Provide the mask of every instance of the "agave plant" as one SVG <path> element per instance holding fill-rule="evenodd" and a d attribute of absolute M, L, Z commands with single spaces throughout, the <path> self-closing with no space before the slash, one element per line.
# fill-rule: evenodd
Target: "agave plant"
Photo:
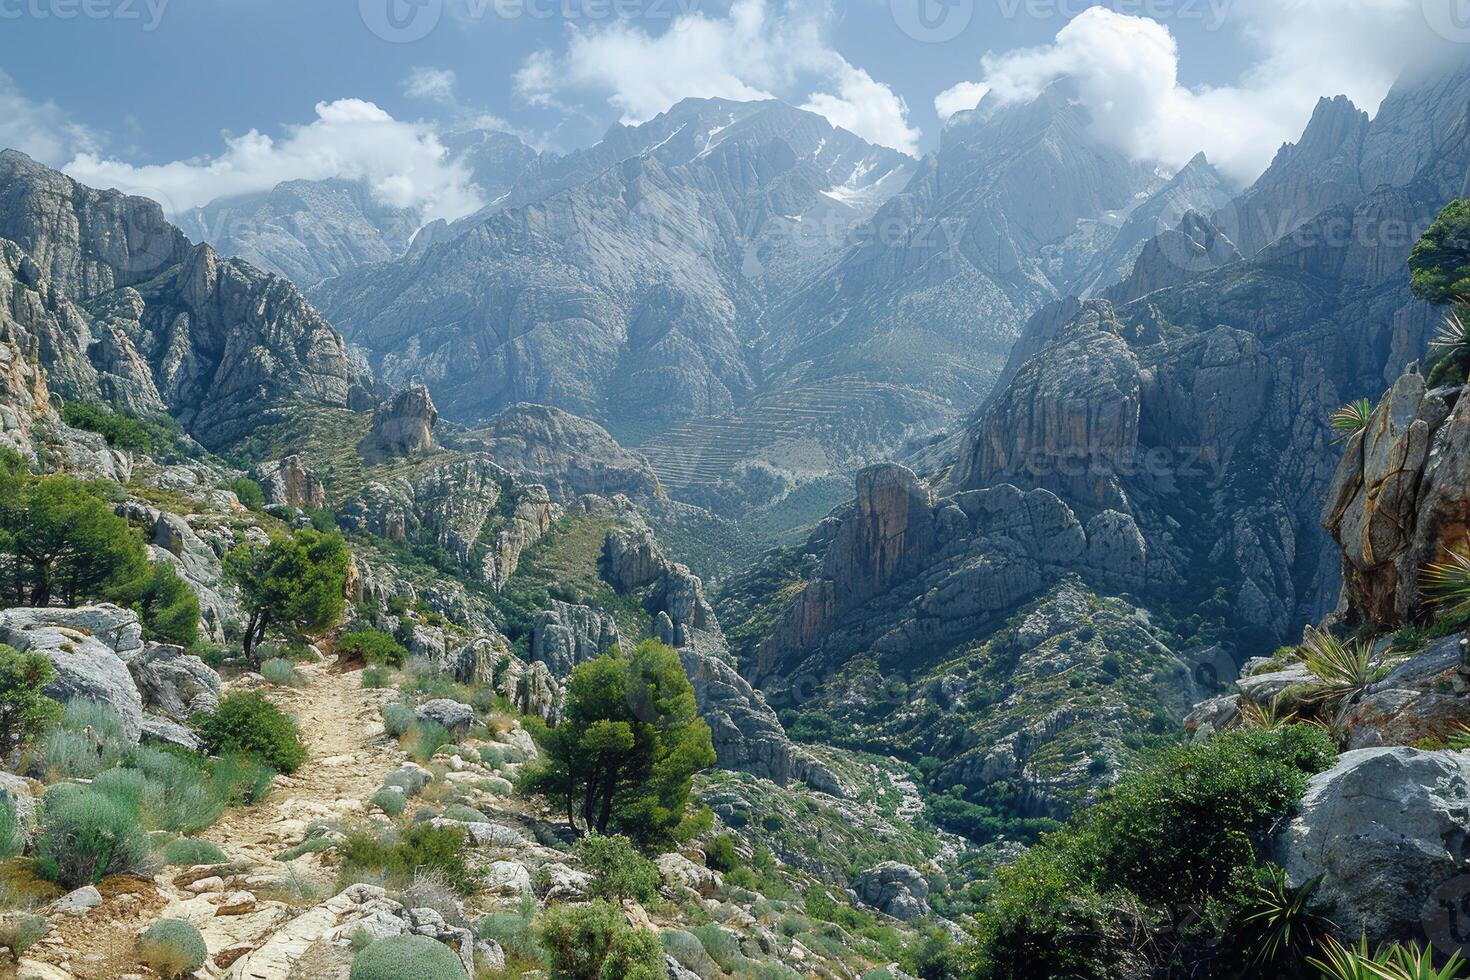
<path fill-rule="evenodd" d="M 1240 709 L 1242 720 L 1244 725 L 1265 730 L 1275 730 L 1294 723 L 1298 719 L 1295 711 L 1287 712 L 1283 709 L 1279 695 L 1264 705 L 1253 702 L 1243 702 Z"/>
<path fill-rule="evenodd" d="M 1318 680 L 1304 698 L 1309 701 L 1337 703 L 1354 695 L 1379 679 L 1386 673 L 1386 668 L 1374 665 L 1371 645 L 1363 640 L 1344 643 L 1329 635 L 1308 627 L 1304 644 L 1305 665 Z"/>
<path fill-rule="evenodd" d="M 1243 918 L 1249 942 L 1257 949 L 1252 963 L 1258 967 L 1270 964 L 1285 965 L 1298 962 L 1333 925 L 1330 921 L 1310 911 L 1309 904 L 1321 877 L 1313 878 L 1296 889 L 1290 886 L 1284 869 L 1274 864 L 1268 864 L 1258 870 L 1253 895 L 1253 910 Z"/>
<path fill-rule="evenodd" d="M 1356 433 L 1366 428 L 1370 420 L 1373 408 L 1369 399 L 1362 398 L 1338 408 L 1330 417 L 1331 428 L 1336 434 L 1334 441 L 1341 441 L 1349 438 Z"/>
<path fill-rule="evenodd" d="M 1382 948 L 1370 952 L 1365 935 L 1357 944 L 1344 945 L 1334 938 L 1327 936 L 1320 945 L 1321 958 L 1309 957 L 1307 963 L 1320 971 L 1324 980 L 1383 980 L 1384 975 L 1379 968 L 1387 965 L 1390 952 Z"/>
<path fill-rule="evenodd" d="M 1421 571 L 1421 582 L 1430 604 L 1450 606 L 1449 613 L 1457 613 L 1470 610 L 1470 555 L 1463 546 L 1448 550 L 1446 560 L 1425 565 Z"/>
<path fill-rule="evenodd" d="M 1429 345 L 1432 350 L 1457 354 L 1470 353 L 1470 332 L 1457 311 L 1448 312 L 1442 321 L 1438 330 Z"/>
<path fill-rule="evenodd" d="M 1388 965 L 1395 972 L 1381 974 L 1391 980 L 1455 980 L 1462 976 L 1465 960 L 1458 951 L 1454 951 L 1442 967 L 1435 968 L 1432 943 L 1421 950 L 1412 942 L 1405 946 L 1396 945 L 1392 950 Z"/>

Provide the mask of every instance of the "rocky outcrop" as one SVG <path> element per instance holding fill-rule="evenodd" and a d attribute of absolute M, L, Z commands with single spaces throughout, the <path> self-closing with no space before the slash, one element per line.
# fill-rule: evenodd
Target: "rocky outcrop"
<path fill-rule="evenodd" d="M 604 428 L 588 420 L 550 406 L 521 403 L 506 408 L 481 428 L 451 437 L 453 447 L 487 454 L 523 482 L 544 485 L 557 500 L 568 500 L 587 493 L 608 497 L 622 494 L 634 499 L 662 496 L 662 488 L 648 461 L 641 454 L 622 448 Z"/>
<path fill-rule="evenodd" d="M 33 345 L 56 392 L 67 398 L 110 400 L 137 414 L 168 409 L 200 441 L 214 448 L 238 439 L 300 402 L 343 407 L 354 384 L 342 340 L 289 282 L 237 260 L 220 258 L 208 245 L 192 245 L 152 201 L 84 187 L 12 150 L 0 154 L 0 236 L 14 244 L 30 264 L 11 255 L 0 263 L 22 278 L 27 289 L 24 345 Z"/>
<path fill-rule="evenodd" d="M 125 661 L 142 651 L 141 629 L 135 614 L 117 607 L 104 605 L 74 609 L 10 609 L 0 613 L 0 641 L 20 651 L 44 654 L 51 662 L 56 676 L 45 688 L 45 694 L 63 703 L 74 699 L 98 702 L 115 711 L 125 736 L 136 743 L 142 732 L 143 702 Z"/>
<path fill-rule="evenodd" d="M 853 880 L 851 886 L 859 901 L 888 915 L 905 922 L 916 920 L 929 913 L 927 899 L 929 891 L 928 882 L 916 868 L 896 862 L 888 861 L 860 872 Z"/>
<path fill-rule="evenodd" d="M 364 454 L 379 454 L 391 457 L 405 457 L 424 454 L 436 447 L 433 430 L 439 416 L 427 387 L 414 384 L 379 406 L 374 414 L 371 430 L 364 443 Z"/>
<path fill-rule="evenodd" d="M 223 569 L 220 556 L 226 548 L 222 542 L 219 551 L 202 539 L 185 518 L 133 499 L 117 505 L 116 512 L 142 531 L 147 542 L 151 561 L 169 563 L 195 594 L 200 603 L 201 627 L 208 636 L 217 642 L 223 642 L 225 624 L 238 616 L 238 603 L 228 595 L 223 583 Z"/>
<path fill-rule="evenodd" d="M 641 526 L 628 529 L 618 529 L 609 533 L 605 540 L 599 563 L 601 577 L 620 592 L 641 588 L 656 581 L 664 572 L 667 562 L 650 529 Z"/>
<path fill-rule="evenodd" d="M 469 705 L 442 698 L 428 701 L 418 707 L 415 716 L 421 721 L 429 721 L 444 727 L 454 738 L 463 738 L 475 720 L 475 710 Z"/>
<path fill-rule="evenodd" d="M 145 649 L 127 660 L 127 667 L 139 692 L 144 710 L 183 725 L 194 713 L 215 711 L 218 707 L 221 682 L 218 673 L 197 657 L 186 653 L 182 648 L 160 644 L 149 644 Z"/>
<path fill-rule="evenodd" d="M 616 621 L 612 615 L 590 607 L 553 600 L 551 607 L 538 615 L 532 627 L 530 659 L 545 664 L 555 678 L 565 680 L 577 664 L 590 660 L 617 647 L 620 642 Z"/>
<path fill-rule="evenodd" d="M 258 464 L 252 475 L 263 490 L 267 506 L 322 510 L 327 505 L 324 486 L 320 477 L 306 462 L 303 457 L 294 454 L 283 458 Z"/>
<path fill-rule="evenodd" d="M 1465 869 L 1470 853 L 1470 758 L 1460 752 L 1433 752 L 1407 748 L 1377 748 L 1345 752 L 1332 769 L 1314 777 L 1294 817 L 1276 839 L 1276 858 L 1296 885 L 1321 876 L 1315 899 L 1346 936 L 1366 935 L 1371 943 L 1394 939 L 1432 940 L 1438 948 L 1454 948 L 1456 919 L 1466 887 Z"/>
<path fill-rule="evenodd" d="M 388 483 L 373 483 L 338 508 L 339 521 L 347 528 L 395 541 L 431 543 L 447 552 L 454 560 L 495 589 L 501 589 L 518 566 L 521 552 L 548 531 L 556 512 L 544 487 L 519 485 L 510 474 L 485 456 L 471 456 L 433 466 L 415 478 L 405 476 Z"/>
<path fill-rule="evenodd" d="M 1331 485 L 1322 521 L 1341 547 L 1344 612 L 1349 621 L 1387 629 L 1422 615 L 1426 605 L 1419 581 L 1425 564 L 1446 560 L 1451 551 L 1470 549 L 1470 409 L 1458 388 L 1429 391 L 1416 366 L 1412 366 L 1383 396 L 1363 430 L 1353 434 Z"/>

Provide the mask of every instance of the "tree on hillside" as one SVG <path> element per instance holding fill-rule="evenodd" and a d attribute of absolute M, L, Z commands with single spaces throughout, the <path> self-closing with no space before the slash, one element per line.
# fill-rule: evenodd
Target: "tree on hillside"
<path fill-rule="evenodd" d="M 1414 247 L 1409 258 L 1412 291 L 1416 297 L 1436 305 L 1453 305 L 1429 347 L 1437 356 L 1428 373 L 1428 382 L 1434 386 L 1464 381 L 1470 368 L 1470 313 L 1466 310 L 1470 301 L 1470 200 L 1456 200 L 1447 205 Z"/>
<path fill-rule="evenodd" d="M 559 726 L 535 731 L 546 757 L 540 768 L 528 774 L 523 785 L 531 792 L 542 792 L 564 803 L 569 824 L 585 832 L 622 833 L 647 849 L 680 838 L 690 825 L 689 806 L 693 775 L 716 762 L 710 730 L 698 716 L 694 693 L 677 653 L 657 641 L 645 641 L 629 656 L 617 651 L 576 666 L 568 683 L 566 707 Z"/>
<path fill-rule="evenodd" d="M 0 757 L 8 757 L 12 751 L 27 744 L 57 720 L 62 714 L 61 704 L 43 694 L 43 689 L 56 675 L 50 660 L 44 654 L 19 652 L 7 645 L 0 644 Z"/>
<path fill-rule="evenodd" d="M 349 562 L 347 549 L 339 534 L 300 529 L 289 536 L 274 536 L 266 546 L 246 542 L 231 550 L 225 561 L 225 573 L 240 587 L 248 621 L 242 642 L 247 659 L 271 629 L 286 629 L 297 635 L 317 634 L 335 625 L 343 615 Z"/>
<path fill-rule="evenodd" d="M 12 461 L 0 461 L 0 594 L 7 605 L 47 606 L 57 599 L 67 605 L 111 596 L 112 592 L 147 572 L 147 553 L 141 538 L 91 486 L 61 474 L 36 478 Z"/>

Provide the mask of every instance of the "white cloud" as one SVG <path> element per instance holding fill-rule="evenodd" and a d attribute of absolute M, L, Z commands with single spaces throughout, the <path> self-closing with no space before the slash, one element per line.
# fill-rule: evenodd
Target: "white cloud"
<path fill-rule="evenodd" d="M 735 0 L 726 16 L 713 18 L 697 12 L 681 14 L 657 37 L 630 23 L 619 21 L 573 33 L 562 57 L 541 49 L 524 60 L 515 80 L 518 93 L 534 105 L 556 106 L 580 92 L 605 95 L 627 125 L 641 123 L 687 97 L 747 100 L 786 97 L 871 141 L 913 153 L 920 133 L 908 126 L 906 105 L 889 87 L 847 62 L 823 37 L 823 11 L 776 11 L 764 0 Z"/>
<path fill-rule="evenodd" d="M 395 120 L 375 104 L 354 98 L 317 104 L 317 118 L 309 124 L 289 127 L 280 141 L 254 130 L 239 137 L 227 137 L 224 151 L 216 156 L 157 165 L 135 166 L 88 152 L 80 153 L 62 169 L 83 183 L 153 197 L 175 214 L 220 198 L 270 189 L 284 180 L 339 178 L 366 180 L 379 200 L 391 206 L 418 209 L 425 221 L 439 218 L 454 219 L 476 210 L 483 204 L 465 169 L 454 163 L 428 124 Z"/>
<path fill-rule="evenodd" d="M 416 66 L 404 80 L 402 87 L 404 92 L 411 97 L 452 105 L 456 102 L 455 90 L 457 79 L 454 71 Z"/>
<path fill-rule="evenodd" d="M 26 98 L 8 74 L 0 70 L 0 148 L 18 149 L 42 163 L 58 165 L 77 152 L 96 150 L 100 140 L 88 128 L 73 120 L 53 102 L 38 103 Z"/>
<path fill-rule="evenodd" d="M 1093 116 L 1097 132 L 1137 158 L 1181 165 L 1202 148 L 1220 168 L 1240 180 L 1251 180 L 1265 167 L 1281 143 L 1298 138 L 1319 96 L 1345 94 L 1361 107 L 1373 112 L 1399 73 L 1443 43 L 1429 29 L 1416 0 L 1235 0 L 1227 20 L 1256 46 L 1259 57 L 1235 85 L 1189 89 L 1178 83 L 1179 51 L 1167 27 L 1151 19 L 1119 14 L 1098 6 L 1085 10 L 1060 30 L 1052 44 L 982 58 L 983 81 L 961 83 L 936 98 L 936 110 L 953 110 L 967 86 L 987 85 L 1002 100 L 1029 99 L 1058 77 L 1071 76 Z"/>
<path fill-rule="evenodd" d="M 941 120 L 946 120 L 957 112 L 974 109 L 990 90 L 990 86 L 982 82 L 961 82 L 945 90 L 934 98 L 935 111 Z"/>

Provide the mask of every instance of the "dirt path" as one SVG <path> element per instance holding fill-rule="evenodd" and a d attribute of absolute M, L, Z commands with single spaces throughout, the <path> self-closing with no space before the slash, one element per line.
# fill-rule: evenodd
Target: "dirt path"
<path fill-rule="evenodd" d="M 309 683 L 300 688 L 263 688 L 271 701 L 296 718 L 309 756 L 293 777 L 281 777 L 265 802 L 255 806 L 228 810 L 216 824 L 199 835 L 218 844 L 232 860 L 266 866 L 286 849 L 300 842 L 308 824 L 325 820 L 348 820 L 368 814 L 367 801 L 381 785 L 384 775 L 407 760 L 396 743 L 384 737 L 380 707 L 394 696 L 393 691 L 362 689 L 360 672 L 340 672 L 325 665 L 304 665 L 298 668 Z"/>

